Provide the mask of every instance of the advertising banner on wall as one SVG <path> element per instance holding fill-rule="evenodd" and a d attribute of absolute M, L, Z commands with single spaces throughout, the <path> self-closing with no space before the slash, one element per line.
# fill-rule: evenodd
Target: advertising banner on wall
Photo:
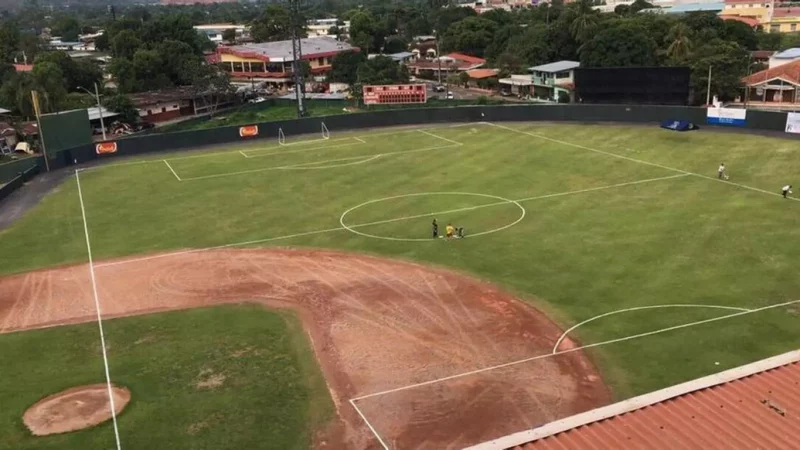
<path fill-rule="evenodd" d="M 785 132 L 790 133 L 800 133 L 800 113 L 789 112 L 787 115 L 786 125 L 785 128 Z"/>
<path fill-rule="evenodd" d="M 745 126 L 746 120 L 746 109 L 718 108 L 708 108 L 707 115 L 707 124 L 717 125 L 736 126 L 740 127 Z"/>
<path fill-rule="evenodd" d="M 244 126 L 240 127 L 239 132 L 240 136 L 243 137 L 252 137 L 257 136 L 259 132 L 258 127 L 257 125 L 250 125 L 248 126 Z"/>
<path fill-rule="evenodd" d="M 96 152 L 98 155 L 116 153 L 117 151 L 117 143 L 112 141 L 110 142 L 103 142 L 96 144 Z"/>

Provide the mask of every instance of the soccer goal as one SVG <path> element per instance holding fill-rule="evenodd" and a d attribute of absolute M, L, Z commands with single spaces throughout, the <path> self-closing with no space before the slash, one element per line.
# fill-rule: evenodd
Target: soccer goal
<path fill-rule="evenodd" d="M 278 135 L 279 146 L 280 145 L 286 145 L 286 141 L 284 132 L 283 132 L 282 128 L 279 128 Z"/>
<path fill-rule="evenodd" d="M 325 123 L 321 121 L 321 125 L 322 137 L 325 141 L 326 140 L 330 138 L 330 132 Z"/>

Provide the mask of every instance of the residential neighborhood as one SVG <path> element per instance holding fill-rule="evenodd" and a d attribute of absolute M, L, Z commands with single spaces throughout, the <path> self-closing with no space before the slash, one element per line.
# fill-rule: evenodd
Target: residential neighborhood
<path fill-rule="evenodd" d="M 4 113 L 4 149 L 28 137 L 24 131 L 35 117 L 30 96 L 13 92 L 45 91 L 41 113 L 88 109 L 98 140 L 106 132 L 130 133 L 197 117 L 209 116 L 243 105 L 272 106 L 266 99 L 294 99 L 296 90 L 309 98 L 335 100 L 358 108 L 362 85 L 422 82 L 430 89 L 426 102 L 487 100 L 544 103 L 575 102 L 574 69 L 581 67 L 611 67 L 688 65 L 693 67 L 693 104 L 701 103 L 708 84 L 708 65 L 715 66 L 710 86 L 716 97 L 733 105 L 777 109 L 792 108 L 797 101 L 799 35 L 795 35 L 800 9 L 784 2 L 656 0 L 565 1 L 493 0 L 448 3 L 434 14 L 424 8 L 369 7 L 335 12 L 316 9 L 295 24 L 284 5 L 250 6 L 235 3 L 218 5 L 227 14 L 199 21 L 190 14 L 202 6 L 165 0 L 178 13 L 162 14 L 156 7 L 101 10 L 99 19 L 84 19 L 65 10 L 28 24 L 5 18 L 0 37 L 13 44 L 0 49 L 5 69 L 0 72 L 0 107 Z M 663 22 L 661 37 L 650 36 L 647 22 Z M 625 40 L 633 46 L 629 54 L 611 50 Z M 616 17 L 626 17 L 628 29 L 616 28 Z M 296 87 L 298 69 L 303 83 Z M 630 28 L 633 19 L 644 25 Z"/>

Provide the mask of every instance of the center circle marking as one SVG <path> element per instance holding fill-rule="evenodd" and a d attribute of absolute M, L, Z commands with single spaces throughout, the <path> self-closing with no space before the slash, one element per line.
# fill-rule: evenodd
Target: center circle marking
<path fill-rule="evenodd" d="M 340 223 L 343 228 L 355 234 L 366 237 L 378 239 L 394 241 L 423 242 L 432 241 L 432 238 L 402 238 L 374 235 L 354 229 L 362 227 L 412 219 L 417 218 L 470 210 L 494 206 L 498 206 L 502 203 L 511 204 L 515 205 L 520 211 L 520 216 L 512 223 L 493 229 L 473 234 L 467 234 L 467 237 L 475 237 L 489 234 L 501 231 L 511 227 L 523 220 L 526 214 L 526 210 L 519 202 L 502 197 L 493 195 L 467 192 L 424 192 L 399 195 L 371 200 L 352 207 L 344 212 L 340 217 Z M 353 225 L 346 224 L 345 217 L 352 212 L 367 205 L 400 198 L 423 196 L 431 196 L 434 195 L 457 195 L 472 196 L 495 199 L 498 203 L 486 205 L 480 205 L 472 207 L 467 207 L 446 211 L 422 214 Z"/>

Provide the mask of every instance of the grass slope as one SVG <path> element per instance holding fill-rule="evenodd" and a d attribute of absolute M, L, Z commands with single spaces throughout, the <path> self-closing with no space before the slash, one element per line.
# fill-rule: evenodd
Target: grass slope
<path fill-rule="evenodd" d="M 298 320 L 291 314 L 270 312 L 259 306 L 236 305 L 104 321 L 113 383 L 130 388 L 132 400 L 118 419 L 123 448 L 216 449 L 304 449 L 309 447 L 313 432 L 333 416 L 333 405 Z M 3 369 L 0 386 L 0 449 L 105 449 L 113 447 L 114 437 L 110 422 L 79 432 L 34 438 L 20 420 L 24 411 L 42 397 L 78 385 L 105 382 L 97 325 L 90 323 L 37 331 L 0 335 L 0 365 Z M 226 377 L 219 387 L 198 387 L 198 382 L 208 379 L 212 374 Z"/>
<path fill-rule="evenodd" d="M 761 137 L 704 131 L 680 134 L 655 128 L 575 125 L 514 125 L 512 130 L 478 124 L 432 130 L 436 137 L 420 132 L 333 134 L 331 140 L 278 147 L 268 143 L 232 148 L 224 154 L 168 154 L 167 161 L 186 182 L 178 182 L 159 156 L 143 164 L 103 168 L 81 173 L 95 259 L 143 253 L 228 244 L 333 229 L 287 239 L 271 240 L 260 245 L 325 247 L 429 262 L 462 270 L 500 284 L 532 300 L 565 328 L 605 312 L 640 306 L 691 303 L 751 308 L 800 299 L 800 283 L 792 264 L 800 250 L 799 203 L 693 175 L 650 181 L 682 174 L 659 165 L 715 177 L 718 164 L 725 161 L 733 181 L 775 193 L 800 171 L 796 142 Z M 800 343 L 798 316 L 785 308 L 591 350 L 619 397 L 640 393 L 797 347 Z M 20 256 L 0 261 L 0 272 L 10 273 L 48 265 L 86 260 L 74 178 L 0 237 L 0 253 Z M 520 201 L 527 214 L 521 222 L 503 231 L 461 241 L 407 242 L 366 238 L 337 228 L 343 211 L 368 201 L 416 193 L 441 193 L 374 202 L 355 209 L 344 218 L 351 225 L 411 216 L 421 216 L 357 228 L 370 234 L 396 238 L 427 238 L 433 211 L 463 210 L 435 215 L 442 225 L 452 221 L 474 235 L 510 224 L 521 215 L 513 203 L 464 210 L 498 200 L 454 193 L 487 194 Z M 647 311 L 600 320 L 575 331 L 572 337 L 586 344 L 729 313 L 709 310 Z M 575 144 L 650 163 L 646 164 L 580 148 Z M 716 354 L 696 342 L 714 343 Z"/>

